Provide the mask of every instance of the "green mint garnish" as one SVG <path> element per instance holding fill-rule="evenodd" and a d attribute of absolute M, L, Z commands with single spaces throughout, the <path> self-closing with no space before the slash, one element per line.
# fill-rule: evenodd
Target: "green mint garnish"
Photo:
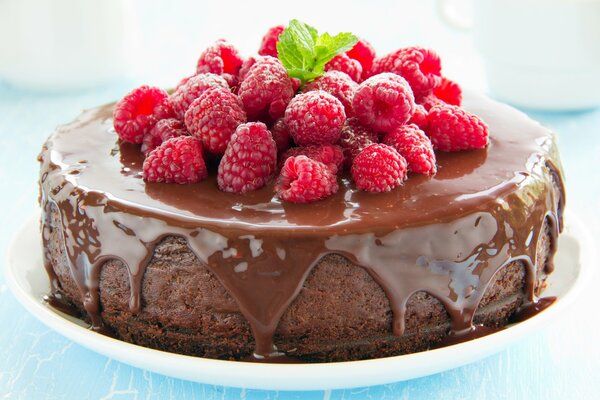
<path fill-rule="evenodd" d="M 316 29 L 298 20 L 293 19 L 280 35 L 277 45 L 278 57 L 288 72 L 288 76 L 300 79 L 303 84 L 316 78 L 324 74 L 324 68 L 327 63 L 337 55 L 349 50 L 358 42 L 358 38 L 352 34 L 347 32 L 342 33 L 332 36 L 328 33 L 320 35 Z"/>

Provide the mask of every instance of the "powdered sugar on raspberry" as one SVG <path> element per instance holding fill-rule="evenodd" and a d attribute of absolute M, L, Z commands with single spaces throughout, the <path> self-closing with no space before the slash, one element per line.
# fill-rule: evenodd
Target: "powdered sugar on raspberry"
<path fill-rule="evenodd" d="M 341 169 L 344 159 L 344 155 L 341 147 L 336 145 L 328 145 L 316 146 L 299 147 L 293 147 L 286 151 L 281 157 L 281 162 L 284 163 L 287 158 L 302 155 L 306 156 L 316 161 L 322 162 L 324 164 L 336 175 Z"/>
<path fill-rule="evenodd" d="M 335 57 L 325 65 L 325 71 L 338 71 L 346 73 L 353 81 L 357 82 L 361 82 L 362 70 L 362 66 L 359 61 L 349 57 L 345 54 L 340 54 Z"/>
<path fill-rule="evenodd" d="M 400 185 L 406 177 L 407 167 L 406 161 L 396 150 L 389 146 L 384 144 L 372 144 L 360 152 L 353 161 L 351 172 L 357 188 L 365 191 L 374 192 L 386 192 L 391 190 Z"/>
<path fill-rule="evenodd" d="M 285 122 L 295 143 L 302 146 L 313 145 L 333 144 L 338 140 L 346 118 L 342 103 L 337 98 L 326 92 L 321 90 L 317 90 L 297 95 L 290 103 L 285 112 Z"/>
<path fill-rule="evenodd" d="M 408 169 L 416 173 L 431 175 L 437 173 L 436 159 L 431 141 L 419 127 L 413 124 L 410 124 L 402 126 L 387 134 L 384 138 L 383 142 L 392 147 L 401 155 L 405 158 L 408 164 Z"/>
<path fill-rule="evenodd" d="M 143 164 L 143 175 L 145 180 L 149 182 L 155 182 L 176 183 L 183 184 L 199 182 L 207 177 L 207 171 L 202 152 L 202 146 L 197 138 L 190 136 L 182 136 L 167 140 L 154 150 L 148 154 Z"/>
<path fill-rule="evenodd" d="M 190 135 L 183 122 L 175 118 L 169 118 L 158 121 L 155 125 L 144 137 L 141 150 L 146 155 L 165 141 L 172 138 L 176 137 Z"/>
<path fill-rule="evenodd" d="M 415 104 L 413 92 L 404 78 L 392 73 L 383 73 L 374 76 L 361 83 L 355 93 L 352 105 L 354 114 L 360 121 L 364 125 L 376 131 L 384 132 L 388 132 L 406 123 L 412 116 L 414 112 Z"/>
<path fill-rule="evenodd" d="M 344 163 L 347 168 L 350 168 L 353 160 L 363 149 L 370 145 L 378 142 L 378 134 L 365 127 L 359 122 L 357 118 L 348 118 L 342 130 L 341 134 L 337 144 L 342 148 L 344 155 Z"/>
<path fill-rule="evenodd" d="M 351 79 L 345 72 L 331 70 L 327 72 L 323 75 L 313 81 L 306 84 L 303 89 L 303 92 L 306 92 L 316 90 L 322 90 L 336 97 L 343 105 L 347 117 L 352 115 L 352 102 L 355 92 L 359 85 Z"/>
<path fill-rule="evenodd" d="M 292 83 L 285 69 L 278 59 L 266 56 L 257 60 L 247 71 L 241 83 L 238 91 L 238 95 L 250 120 L 275 120 L 283 116 L 287 106 L 295 92 L 293 88 Z"/>
<path fill-rule="evenodd" d="M 220 189 L 227 192 L 242 193 L 259 189 L 267 183 L 275 171 L 277 163 L 277 149 L 272 137 L 265 124 L 259 122 L 240 124 L 232 136 L 224 155 L 219 164 L 217 179 Z"/>
<path fill-rule="evenodd" d="M 219 88 L 211 88 L 205 91 L 195 100 L 192 103 L 185 114 L 185 124 L 189 132 L 200 139 L 205 149 L 213 154 L 220 155 L 224 153 L 231 136 L 239 124 L 246 122 L 246 115 L 237 96 L 230 92 L 229 89 Z"/>
<path fill-rule="evenodd" d="M 206 90 L 213 87 L 220 87 L 224 89 L 229 89 L 228 83 L 226 81 L 222 76 L 210 73 L 203 73 L 188 78 L 181 82 L 170 97 L 170 99 L 173 105 L 173 109 L 178 118 L 183 119 L 187 110 L 192 102 L 202 94 Z"/>
<path fill-rule="evenodd" d="M 415 97 L 424 96 L 432 92 L 435 88 L 441 84 L 441 62 L 439 56 L 433 50 L 420 47 L 405 47 L 397 50 L 381 58 L 375 60 L 372 73 L 377 74 L 385 72 L 392 72 L 402 76 L 406 79 L 414 92 Z"/>
<path fill-rule="evenodd" d="M 480 118 L 475 115 L 468 112 L 457 106 L 447 105 L 437 105 L 432 107 L 428 115 L 428 128 L 427 133 L 435 149 L 448 152 L 483 148 L 487 146 L 489 139 L 488 127 Z"/>
<path fill-rule="evenodd" d="M 293 157 L 287 158 L 282 168 L 275 186 L 275 190 L 279 198 L 285 201 L 297 203 L 307 203 L 323 199 L 330 196 L 338 191 L 339 187 L 336 176 L 325 164 L 302 155 Z"/>
<path fill-rule="evenodd" d="M 243 60 L 238 51 L 232 44 L 223 39 L 220 39 L 203 51 L 198 59 L 196 72 L 199 74 L 202 73 L 213 73 L 219 75 L 226 73 L 238 76 L 237 75 L 242 64 Z"/>

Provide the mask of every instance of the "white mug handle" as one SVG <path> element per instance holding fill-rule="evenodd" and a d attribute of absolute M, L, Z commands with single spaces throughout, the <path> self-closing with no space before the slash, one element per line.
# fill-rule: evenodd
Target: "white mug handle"
<path fill-rule="evenodd" d="M 440 18 L 450 27 L 460 31 L 470 31 L 473 26 L 473 20 L 471 16 L 473 7 L 473 1 L 468 1 L 460 0 L 462 1 L 450 0 L 437 0 L 435 4 L 436 10 Z M 462 8 L 458 3 L 462 3 Z"/>

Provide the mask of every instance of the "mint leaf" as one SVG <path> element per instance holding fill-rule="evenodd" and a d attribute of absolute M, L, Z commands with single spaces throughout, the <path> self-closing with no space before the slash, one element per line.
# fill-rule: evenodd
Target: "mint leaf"
<path fill-rule="evenodd" d="M 325 64 L 337 55 L 345 52 L 349 50 L 357 43 L 358 39 L 352 33 L 340 33 L 333 37 L 326 33 L 322 34 L 324 35 L 319 36 L 316 43 L 317 63 L 321 63 Z"/>
<path fill-rule="evenodd" d="M 292 20 L 280 35 L 276 46 L 278 51 L 278 57 L 286 69 L 290 70 L 294 69 L 303 70 L 309 67 L 308 63 L 313 56 L 313 50 L 317 37 L 317 31 L 305 24 L 297 20 Z"/>
<path fill-rule="evenodd" d="M 358 40 L 357 37 L 350 33 L 342 33 L 332 36 L 328 33 L 319 35 L 316 29 L 298 20 L 293 19 L 280 35 L 277 45 L 278 57 L 288 72 L 289 76 L 300 79 L 303 84 L 320 76 L 324 73 L 324 66 L 334 57 L 352 48 Z"/>

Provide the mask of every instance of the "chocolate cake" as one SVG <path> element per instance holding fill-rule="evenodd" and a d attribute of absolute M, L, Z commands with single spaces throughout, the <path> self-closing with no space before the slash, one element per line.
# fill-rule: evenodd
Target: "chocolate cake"
<path fill-rule="evenodd" d="M 547 274 L 552 272 L 557 235 L 561 229 L 564 194 L 555 140 L 552 133 L 514 109 L 479 95 L 467 94 L 462 107 L 482 118 L 489 125 L 490 143 L 485 149 L 437 154 L 438 173 L 434 176 L 415 175 L 391 192 L 375 194 L 357 190 L 348 178 L 341 177 L 338 193 L 312 204 L 284 203 L 273 194 L 273 184 L 243 195 L 220 192 L 214 175 L 197 184 L 184 185 L 144 182 L 141 171 L 143 156 L 138 146 L 118 141 L 112 126 L 113 104 L 90 110 L 52 134 L 40 152 L 42 228 L 45 267 L 51 279 L 53 296 L 76 307 L 92 327 L 131 343 L 181 354 L 235 360 L 283 355 L 302 361 L 337 361 L 376 358 L 415 352 L 483 334 L 506 325 L 516 312 L 539 301 Z"/>

